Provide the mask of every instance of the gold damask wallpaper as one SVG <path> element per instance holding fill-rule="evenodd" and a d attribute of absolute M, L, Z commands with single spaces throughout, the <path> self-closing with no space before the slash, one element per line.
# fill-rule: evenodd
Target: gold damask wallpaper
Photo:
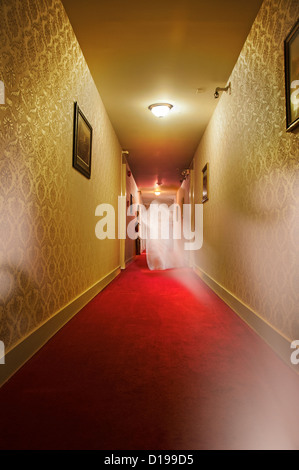
<path fill-rule="evenodd" d="M 299 15 L 299 4 L 297 0 L 265 0 L 261 8 L 229 80 L 231 84 L 231 95 L 223 93 L 194 158 L 196 202 L 200 202 L 201 186 L 201 170 L 207 161 L 210 166 L 210 190 L 209 201 L 204 204 L 204 243 L 196 258 L 196 265 L 289 339 L 299 339 L 299 253 L 298 249 L 299 215 L 299 134 L 286 132 L 284 73 L 284 40 Z"/>
<path fill-rule="evenodd" d="M 102 202 L 113 204 L 117 209 L 117 198 L 120 192 L 121 149 L 60 0 L 0 0 L 0 79 L 4 81 L 6 89 L 6 103 L 0 107 L 0 339 L 4 342 L 7 351 L 57 312 L 119 265 L 119 240 L 100 241 L 95 236 L 95 207 Z M 72 167 L 73 111 L 76 100 L 93 128 L 92 168 L 90 181 Z"/>

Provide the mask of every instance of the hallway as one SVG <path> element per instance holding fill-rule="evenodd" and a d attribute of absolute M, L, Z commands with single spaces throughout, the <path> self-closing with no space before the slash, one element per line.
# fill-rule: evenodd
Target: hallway
<path fill-rule="evenodd" d="M 19 371 L 0 389 L 0 399 L 2 404 L 0 442 L 0 449 L 79 449 L 124 450 L 273 449 L 299 449 L 297 428 L 299 417 L 298 393 L 299 379 L 247 325 L 189 269 L 149 271 L 146 264 L 146 256 L 142 254 L 63 328 Z"/>
<path fill-rule="evenodd" d="M 299 449 L 299 310 L 298 271 L 299 263 L 299 0 L 167 0 L 151 2 L 104 0 L 0 0 L 0 449 L 101 449 L 105 450 L 262 449 Z M 144 236 L 160 226 L 160 238 Z M 154 263 L 146 265 L 145 248 Z M 158 219 L 151 220 L 152 208 Z"/>

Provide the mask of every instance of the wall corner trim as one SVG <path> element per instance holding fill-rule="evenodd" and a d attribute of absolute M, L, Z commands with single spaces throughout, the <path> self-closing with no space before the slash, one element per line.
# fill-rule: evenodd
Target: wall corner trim
<path fill-rule="evenodd" d="M 128 260 L 125 260 L 125 268 L 126 268 L 131 264 L 132 264 L 136 257 L 136 255 L 131 256 Z"/>
<path fill-rule="evenodd" d="M 0 387 L 8 380 L 36 353 L 73 317 L 113 280 L 119 275 L 121 271 L 120 266 L 117 267 L 72 301 L 32 332 L 24 339 L 7 352 L 5 356 L 5 364 L 0 365 Z"/>
<path fill-rule="evenodd" d="M 207 285 L 253 330 L 266 342 L 282 361 L 286 363 L 295 373 L 299 374 L 298 366 L 292 364 L 290 358 L 292 351 L 290 347 L 291 340 L 283 335 L 248 306 L 246 305 L 229 291 L 222 286 L 199 267 L 194 264 L 193 270 L 203 281 Z"/>

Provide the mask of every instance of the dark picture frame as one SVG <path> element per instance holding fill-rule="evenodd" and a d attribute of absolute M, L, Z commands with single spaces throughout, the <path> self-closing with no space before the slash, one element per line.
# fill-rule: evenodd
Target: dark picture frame
<path fill-rule="evenodd" d="M 299 19 L 290 31 L 284 42 L 285 72 L 285 84 L 286 106 L 286 130 L 291 131 L 297 127 L 299 123 Z M 294 84 L 298 81 L 298 83 Z"/>
<path fill-rule="evenodd" d="M 77 102 L 74 102 L 74 122 L 73 145 L 73 167 L 83 174 L 86 178 L 90 179 L 91 175 L 91 167 L 92 145 L 92 135 L 93 131 L 91 126 L 87 119 L 80 108 Z"/>
<path fill-rule="evenodd" d="M 202 170 L 202 203 L 204 203 L 208 201 L 209 199 L 209 163 L 206 163 Z"/>

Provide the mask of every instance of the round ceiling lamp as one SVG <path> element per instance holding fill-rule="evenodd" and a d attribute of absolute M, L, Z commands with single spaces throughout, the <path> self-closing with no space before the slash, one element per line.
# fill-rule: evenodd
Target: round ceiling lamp
<path fill-rule="evenodd" d="M 160 117 L 165 117 L 170 111 L 173 107 L 174 106 L 168 103 L 157 103 L 149 106 L 148 109 L 157 117 L 162 118 Z"/>
<path fill-rule="evenodd" d="M 161 194 L 160 187 L 161 183 L 159 182 L 157 182 L 155 186 L 154 194 L 157 196 L 159 196 Z"/>
<path fill-rule="evenodd" d="M 160 187 L 162 183 L 161 184 L 158 180 L 156 184 L 155 183 L 156 188 L 155 186 L 155 190 L 154 192 L 156 196 L 160 196 L 161 193 L 160 188 Z"/>

